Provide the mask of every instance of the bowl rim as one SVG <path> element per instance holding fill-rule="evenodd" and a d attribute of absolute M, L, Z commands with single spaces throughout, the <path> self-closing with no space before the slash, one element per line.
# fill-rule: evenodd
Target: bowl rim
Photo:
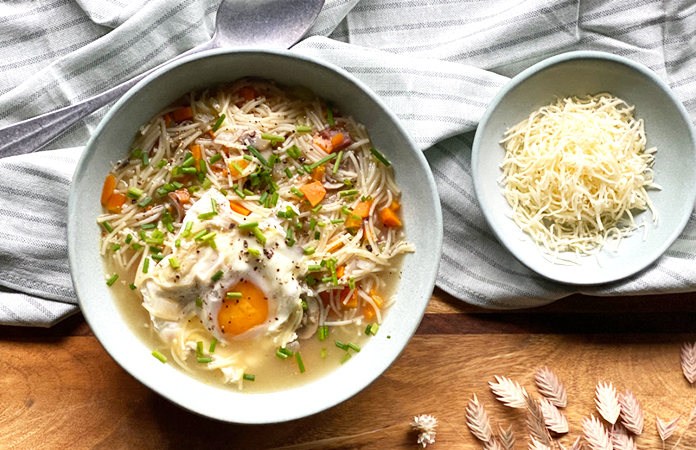
<path fill-rule="evenodd" d="M 515 246 L 508 246 L 498 223 L 499 218 L 488 208 L 482 207 L 482 185 L 487 182 L 477 176 L 483 136 L 479 131 L 485 127 L 501 101 L 508 93 L 539 72 L 554 66 L 576 60 L 603 60 L 626 66 L 649 78 L 670 100 L 681 116 L 688 128 L 692 154 L 696 160 L 696 134 L 690 117 L 685 107 L 672 91 L 668 84 L 661 79 L 656 73 L 644 65 L 628 58 L 607 52 L 590 50 L 580 50 L 567 52 L 552 56 L 538 62 L 511 78 L 492 99 L 479 122 L 472 146 L 472 176 L 475 195 L 488 224 L 501 245 L 520 262 L 534 272 L 550 280 L 572 286 L 597 286 L 624 279 L 642 271 L 662 256 L 684 230 L 688 222 L 691 210 L 682 216 L 675 229 L 650 257 L 626 270 L 613 272 L 594 281 L 584 281 L 557 277 L 547 271 L 541 270 Z M 696 200 L 696 185 L 684 197 L 692 206 Z M 696 174 L 696 167 L 691 170 Z"/>
<path fill-rule="evenodd" d="M 342 68 L 317 58 L 282 49 L 250 48 L 213 49 L 180 58 L 158 69 L 140 81 L 115 103 L 98 125 L 87 143 L 73 174 L 68 203 L 68 259 L 72 282 L 78 299 L 78 303 L 85 319 L 100 343 L 114 361 L 133 377 L 153 391 L 180 407 L 199 415 L 226 422 L 249 424 L 279 423 L 310 416 L 340 404 L 365 389 L 385 372 L 403 352 L 421 322 L 435 286 L 443 240 L 443 221 L 438 192 L 434 178 L 424 155 L 397 117 L 379 96 L 360 80 Z M 135 367 L 127 361 L 114 355 L 115 344 L 99 327 L 95 327 L 96 318 L 90 316 L 90 307 L 85 307 L 84 294 L 76 279 L 78 266 L 77 255 L 78 230 L 77 215 L 77 180 L 86 168 L 88 156 L 95 152 L 97 140 L 113 116 L 144 88 L 162 75 L 194 60 L 223 55 L 233 56 L 237 54 L 267 55 L 273 55 L 306 62 L 323 67 L 348 80 L 380 107 L 389 120 L 410 146 L 419 165 L 427 180 L 429 195 L 435 214 L 429 218 L 431 225 L 428 230 L 436 247 L 428 249 L 428 253 L 435 256 L 435 264 L 420 271 L 426 291 L 430 293 L 415 309 L 411 309 L 409 315 L 414 318 L 407 328 L 400 328 L 399 336 L 394 336 L 390 343 L 399 345 L 398 349 L 381 358 L 378 371 L 367 382 L 337 390 L 336 395 L 324 402 L 318 402 L 312 407 L 303 404 L 291 413 L 270 415 L 269 419 L 233 414 L 222 417 L 178 398 L 157 384 L 145 379 Z M 282 391 L 250 395 L 268 396 L 305 388 L 327 377 L 322 377 L 305 385 Z M 187 376 L 192 381 L 199 383 L 195 378 Z M 340 369 L 334 369 L 328 377 Z"/>

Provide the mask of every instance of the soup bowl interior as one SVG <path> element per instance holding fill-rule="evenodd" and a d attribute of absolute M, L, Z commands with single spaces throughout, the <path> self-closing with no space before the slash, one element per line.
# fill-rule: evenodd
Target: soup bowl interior
<path fill-rule="evenodd" d="M 84 317 L 108 353 L 127 371 L 141 382 L 171 401 L 198 414 L 225 421 L 248 424 L 281 422 L 311 415 L 344 401 L 366 387 L 388 368 L 403 350 L 419 324 L 433 290 L 442 242 L 442 220 L 436 188 L 426 161 L 395 117 L 367 87 L 346 72 L 323 62 L 284 51 L 246 50 L 232 51 L 214 50 L 183 59 L 149 76 L 130 91 L 110 110 L 87 145 L 74 176 L 69 203 L 68 236 L 70 266 L 74 284 Z M 387 313 L 379 332 L 360 352 L 334 372 L 312 383 L 294 389 L 264 394 L 243 394 L 232 387 L 207 385 L 152 357 L 150 348 L 133 334 L 121 314 L 110 289 L 105 282 L 105 265 L 99 253 L 100 231 L 95 219 L 101 212 L 100 195 L 103 182 L 113 163 L 125 156 L 138 129 L 159 111 L 190 91 L 233 81 L 243 77 L 257 77 L 269 79 L 286 86 L 303 86 L 336 105 L 345 114 L 366 125 L 374 144 L 394 164 L 396 183 L 402 188 L 402 215 L 407 239 L 415 244 L 416 252 L 405 256 L 401 269 L 402 275 L 395 292 L 396 302 Z"/>
<path fill-rule="evenodd" d="M 540 274 L 557 281 L 580 285 L 600 284 L 625 278 L 643 269 L 656 260 L 674 241 L 685 227 L 694 205 L 696 186 L 693 182 L 696 171 L 696 146 L 691 121 L 685 109 L 664 82 L 648 68 L 625 58 L 602 52 L 571 52 L 550 58 L 535 65 L 516 76 L 499 92 L 487 109 L 477 131 L 472 151 L 472 174 L 477 198 L 487 220 L 497 237 L 518 260 Z M 634 118 L 644 120 L 647 148 L 658 147 L 654 166 L 655 180 L 663 189 L 648 191 L 660 218 L 655 224 L 650 210 L 635 214 L 636 222 L 646 226 L 621 241 L 617 252 L 607 246 L 600 251 L 598 257 L 582 257 L 580 265 L 555 263 L 541 253 L 528 235 L 524 234 L 511 218 L 511 208 L 504 197 L 501 185 L 502 171 L 500 167 L 505 153 L 502 141 L 505 131 L 528 117 L 534 111 L 563 97 L 592 95 L 607 92 L 635 106 Z"/>

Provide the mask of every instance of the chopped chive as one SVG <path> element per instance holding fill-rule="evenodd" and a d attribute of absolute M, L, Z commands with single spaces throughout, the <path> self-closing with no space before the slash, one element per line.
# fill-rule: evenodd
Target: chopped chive
<path fill-rule="evenodd" d="M 325 348 L 322 348 L 321 351 L 320 356 L 321 354 L 321 358 L 326 358 L 326 356 L 327 352 Z"/>
<path fill-rule="evenodd" d="M 168 191 L 167 190 L 163 188 L 160 188 L 156 191 L 159 196 L 163 196 L 167 195 Z"/>
<path fill-rule="evenodd" d="M 146 258 L 143 263 L 142 273 L 147 274 L 149 269 L 149 265 L 150 259 L 148 258 Z"/>
<path fill-rule="evenodd" d="M 340 363 L 343 364 L 346 362 L 350 359 L 351 359 L 351 354 L 349 353 L 347 353 L 341 358 Z"/>
<path fill-rule="evenodd" d="M 110 233 L 114 231 L 113 227 L 107 222 L 109 221 L 104 221 L 102 224 L 103 227 Z"/>
<path fill-rule="evenodd" d="M 305 367 L 301 357 L 301 354 L 298 352 L 294 354 L 301 374 L 305 372 Z"/>
<path fill-rule="evenodd" d="M 176 269 L 180 268 L 180 264 L 176 258 L 172 256 L 171 258 L 170 256 L 169 262 L 171 267 L 176 270 Z"/>
<path fill-rule="evenodd" d="M 242 199 L 245 199 L 246 197 L 246 195 L 237 187 L 236 186 L 233 190 L 237 196 L 238 196 Z"/>
<path fill-rule="evenodd" d="M 288 357 L 289 356 L 282 352 L 281 351 L 280 349 L 276 351 L 276 356 L 284 360 L 286 360 Z"/>
<path fill-rule="evenodd" d="M 331 106 L 331 103 L 327 102 L 326 103 L 327 115 L 327 119 L 328 123 L 330 126 L 334 126 L 335 124 L 334 118 Z"/>
<path fill-rule="evenodd" d="M 181 169 L 177 166 L 175 166 L 171 168 L 170 172 L 172 177 L 178 177 L 179 175 L 179 169 Z"/>
<path fill-rule="evenodd" d="M 293 147 L 287 149 L 286 152 L 288 155 L 295 159 L 298 159 L 301 155 L 301 153 L 299 149 L 296 145 L 291 146 Z"/>
<path fill-rule="evenodd" d="M 136 158 L 140 158 L 142 154 L 142 149 L 138 148 L 139 149 L 134 149 L 132 153 L 132 157 L 138 159 Z"/>
<path fill-rule="evenodd" d="M 207 363 L 211 363 L 212 362 L 212 358 L 210 357 L 198 357 L 197 360 L 197 362 L 203 364 Z"/>
<path fill-rule="evenodd" d="M 250 222 L 238 225 L 238 228 L 241 229 L 250 229 L 258 226 L 260 224 L 256 221 L 252 222 Z"/>
<path fill-rule="evenodd" d="M 214 353 L 216 347 L 217 341 L 218 343 L 217 339 L 213 338 L 210 345 L 209 349 L 209 353 Z"/>
<path fill-rule="evenodd" d="M 293 356 L 294 354 L 293 352 L 285 347 L 281 347 L 280 350 L 280 351 L 288 356 Z"/>
<path fill-rule="evenodd" d="M 160 351 L 156 350 L 150 354 L 163 363 L 166 363 L 167 361 L 167 360 L 166 356 L 161 353 Z"/>
<path fill-rule="evenodd" d="M 268 197 L 268 192 L 263 192 L 263 193 L 258 200 L 259 204 L 264 204 L 264 203 Z"/>
<path fill-rule="evenodd" d="M 290 191 L 297 196 L 301 198 L 305 197 L 304 196 L 304 194 L 299 190 L 295 187 L 291 187 Z"/>
<path fill-rule="evenodd" d="M 285 138 L 283 136 L 261 133 L 261 139 L 269 140 L 272 144 L 278 142 L 285 142 Z"/>
<path fill-rule="evenodd" d="M 175 248 L 179 248 L 181 244 L 181 240 L 180 239 L 176 239 L 175 242 Z"/>
<path fill-rule="evenodd" d="M 247 373 L 243 374 L 243 379 L 247 381 L 255 381 L 255 375 L 251 374 L 245 374 Z"/>
<path fill-rule="evenodd" d="M 243 159 L 249 161 L 253 161 L 253 158 L 249 155 L 244 154 L 243 157 Z"/>
<path fill-rule="evenodd" d="M 217 202 L 214 198 L 211 198 L 211 202 L 212 210 L 213 212 L 218 213 Z"/>
<path fill-rule="evenodd" d="M 288 178 L 292 178 L 293 176 L 293 175 L 289 168 L 286 167 L 284 170 L 285 173 Z"/>
<path fill-rule="evenodd" d="M 237 299 L 242 298 L 242 293 L 240 292 L 230 292 L 226 293 L 226 298 L 231 299 Z"/>
<path fill-rule="evenodd" d="M 343 180 L 345 181 L 343 181 L 346 186 L 351 187 L 353 186 L 351 185 L 353 185 L 351 180 L 347 178 L 345 179 Z"/>
<path fill-rule="evenodd" d="M 327 325 L 323 325 L 325 326 L 319 327 L 318 331 L 319 335 L 319 340 L 322 341 L 323 341 L 329 337 L 329 329 Z"/>
<path fill-rule="evenodd" d="M 116 273 L 114 273 L 106 282 L 108 286 L 112 286 L 119 277 L 120 276 Z"/>
<path fill-rule="evenodd" d="M 216 163 L 217 162 L 221 159 L 222 159 L 222 155 L 218 153 L 213 156 L 209 158 L 209 162 L 211 165 Z"/>
<path fill-rule="evenodd" d="M 290 238 L 287 242 L 288 247 L 293 247 L 296 241 L 294 239 Z"/>
<path fill-rule="evenodd" d="M 320 280 L 324 283 L 327 283 L 332 281 L 333 280 L 332 277 L 325 277 Z"/>
<path fill-rule="evenodd" d="M 317 240 L 319 240 L 321 236 L 321 235 L 320 231 L 315 231 L 314 235 L 314 239 Z"/>
<path fill-rule="evenodd" d="M 352 289 L 350 290 L 355 289 L 355 281 L 353 277 L 349 278 L 349 288 Z"/>
<path fill-rule="evenodd" d="M 196 300 L 196 305 L 197 307 L 201 307 L 202 305 L 202 301 L 201 297 L 197 297 Z"/>
<path fill-rule="evenodd" d="M 310 255 L 314 254 L 315 250 L 315 248 L 310 246 L 304 248 L 303 251 L 305 255 Z"/>
<path fill-rule="evenodd" d="M 175 181 L 171 183 L 172 185 L 175 189 L 179 189 L 183 187 L 183 184 L 179 182 Z"/>
<path fill-rule="evenodd" d="M 277 202 L 279 198 L 279 194 L 278 192 L 274 192 L 271 198 L 271 204 L 274 208 L 277 204 Z"/>
<path fill-rule="evenodd" d="M 203 236 L 198 239 L 201 241 L 209 241 L 213 239 L 217 236 L 217 233 L 215 232 L 209 232 Z"/>
<path fill-rule="evenodd" d="M 203 341 L 197 341 L 197 348 L 196 346 L 197 356 L 199 358 L 204 357 L 203 345 Z"/>
<path fill-rule="evenodd" d="M 182 237 L 187 238 L 190 236 L 191 230 L 194 222 L 190 221 L 186 223 L 184 230 L 182 233 Z"/>
<path fill-rule="evenodd" d="M 126 237 L 125 242 L 126 244 L 130 244 L 131 240 L 132 242 L 132 237 L 129 233 Z"/>
<path fill-rule="evenodd" d="M 262 246 L 264 246 L 266 242 L 266 238 L 263 234 L 259 229 L 258 227 L 253 227 L 252 232 L 258 241 Z"/>
<path fill-rule="evenodd" d="M 225 114 L 222 114 L 215 123 L 212 128 L 212 131 L 215 132 L 219 129 L 225 119 Z"/>
<path fill-rule="evenodd" d="M 243 172 L 243 169 L 235 162 L 230 163 L 240 176 Z"/>
<path fill-rule="evenodd" d="M 221 188 L 220 190 L 220 194 L 221 193 L 225 196 L 229 195 L 228 194 L 228 192 L 224 189 Z"/>
<path fill-rule="evenodd" d="M 255 257 L 261 256 L 260 255 L 260 251 L 256 249 L 250 248 L 247 251 L 249 254 Z"/>
<path fill-rule="evenodd" d="M 376 335 L 379 329 L 379 325 L 377 323 L 373 323 L 370 332 L 374 337 Z"/>
<path fill-rule="evenodd" d="M 160 248 L 152 246 L 151 248 L 150 246 L 150 252 L 154 254 L 158 254 L 162 252 L 162 250 Z"/>
<path fill-rule="evenodd" d="M 254 195 L 254 192 L 250 190 L 245 188 L 244 190 L 243 188 L 243 193 L 248 196 L 250 196 Z"/>
<path fill-rule="evenodd" d="M 341 207 L 341 212 L 346 215 L 352 215 L 352 211 L 345 205 Z"/>
<path fill-rule="evenodd" d="M 365 334 L 368 335 L 370 335 L 371 331 L 372 324 L 368 324 L 365 330 Z"/>
<path fill-rule="evenodd" d="M 210 180 L 208 178 L 204 178 L 203 182 L 202 183 L 202 187 L 205 191 L 206 190 L 210 188 L 212 184 Z M 222 192 L 222 188 L 220 191 Z"/>
<path fill-rule="evenodd" d="M 323 266 L 314 264 L 315 265 L 308 265 L 308 270 L 311 271 L 317 271 L 322 270 L 322 267 Z"/>
<path fill-rule="evenodd" d="M 196 168 L 194 167 L 185 167 L 180 169 L 180 172 L 184 174 L 195 174 L 198 172 Z"/>
<path fill-rule="evenodd" d="M 131 246 L 136 252 L 142 249 L 143 247 L 143 246 L 137 243 L 133 243 Z"/>
<path fill-rule="evenodd" d="M 153 200 L 152 197 L 146 197 L 146 198 L 139 202 L 138 205 L 139 207 L 143 208 L 146 206 Z"/>
<path fill-rule="evenodd" d="M 338 224 L 343 223 L 346 221 L 343 219 L 334 219 L 336 220 L 331 220 L 332 225 L 333 224 Z"/>
<path fill-rule="evenodd" d="M 268 162 L 263 157 L 255 147 L 251 145 L 246 146 L 250 152 L 265 166 L 269 166 Z"/>
<path fill-rule="evenodd" d="M 148 223 L 150 224 L 143 224 L 141 227 L 142 230 L 150 230 L 155 228 L 157 226 L 153 223 Z"/>
<path fill-rule="evenodd" d="M 204 229 L 195 234 L 193 237 L 194 240 L 199 240 L 203 238 L 208 232 L 206 229 Z"/>
<path fill-rule="evenodd" d="M 350 342 L 346 345 L 355 351 L 356 352 L 360 352 L 360 347 Z"/>
<path fill-rule="evenodd" d="M 272 154 L 269 159 L 268 161 L 271 166 L 275 164 L 279 161 L 279 158 L 277 154 Z"/>
<path fill-rule="evenodd" d="M 311 126 L 304 126 L 298 125 L 295 127 L 295 131 L 299 133 L 305 133 L 313 131 Z"/>
<path fill-rule="evenodd" d="M 160 261 L 164 259 L 164 256 L 162 255 L 152 255 L 151 257 L 153 260 Z"/>
<path fill-rule="evenodd" d="M 218 270 L 211 278 L 211 280 L 216 282 L 217 281 L 223 276 L 223 272 L 222 270 Z"/>
<path fill-rule="evenodd" d="M 148 153 L 145 153 L 145 151 L 142 155 L 142 165 L 144 166 L 148 166 L 150 161 L 149 162 L 149 158 Z"/>
<path fill-rule="evenodd" d="M 209 219 L 218 215 L 218 213 L 213 211 L 210 212 L 201 214 L 197 216 L 199 220 L 205 220 Z"/>
<path fill-rule="evenodd" d="M 334 153 L 321 159 L 318 161 L 308 166 L 308 167 L 310 171 L 319 166 L 327 162 L 332 160 L 338 156 Z"/>
<path fill-rule="evenodd" d="M 323 205 L 320 204 L 315 207 L 311 209 L 312 213 L 317 213 L 322 209 Z"/>
<path fill-rule="evenodd" d="M 129 286 L 129 287 L 131 290 L 135 290 L 136 289 L 136 285 L 131 283 Z"/>
<path fill-rule="evenodd" d="M 316 226 L 316 220 L 313 216 L 310 220 L 310 224 L 309 227 L 310 231 L 314 231 L 314 230 Z"/>
<path fill-rule="evenodd" d="M 310 286 L 314 286 L 317 282 L 317 280 L 312 276 L 306 276 L 305 279 L 306 283 Z"/>
<path fill-rule="evenodd" d="M 376 149 L 373 147 L 374 148 L 370 148 L 370 152 L 381 162 L 386 166 L 388 167 L 391 165 L 387 159 Z"/>
<path fill-rule="evenodd" d="M 161 160 L 160 160 L 156 166 L 156 167 L 161 169 L 162 168 L 167 164 L 167 161 L 163 159 Z"/>
<path fill-rule="evenodd" d="M 343 150 L 339 151 L 332 173 L 335 174 L 333 175 L 337 174 L 339 166 L 341 162 L 343 155 L 344 151 Z"/>
<path fill-rule="evenodd" d="M 192 156 L 189 157 L 189 158 L 184 161 L 181 167 L 186 168 L 192 166 L 195 162 L 196 161 L 194 157 Z"/>
<path fill-rule="evenodd" d="M 352 190 L 341 191 L 340 194 L 341 197 L 345 197 L 355 195 L 358 193 L 358 190 L 354 190 L 356 189 Z"/>
<path fill-rule="evenodd" d="M 306 301 L 302 300 L 304 301 L 301 301 L 301 303 L 302 309 L 306 311 L 308 309 L 308 305 L 307 305 Z"/>

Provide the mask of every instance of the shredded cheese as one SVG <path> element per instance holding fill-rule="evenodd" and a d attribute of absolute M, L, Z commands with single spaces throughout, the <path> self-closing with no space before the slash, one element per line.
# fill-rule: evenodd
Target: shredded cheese
<path fill-rule="evenodd" d="M 507 201 L 512 208 L 512 218 L 519 227 L 533 238 L 540 250 L 558 260 L 560 252 L 574 252 L 577 257 L 597 252 L 611 239 L 620 240 L 638 228 L 634 221 L 634 212 L 650 209 L 655 223 L 659 218 L 645 189 L 660 187 L 652 181 L 656 148 L 647 149 L 643 121 L 633 118 L 634 107 L 606 92 L 594 96 L 565 98 L 531 113 L 528 118 L 506 131 L 503 142 L 506 152 L 501 168 L 504 174 L 501 182 Z"/>

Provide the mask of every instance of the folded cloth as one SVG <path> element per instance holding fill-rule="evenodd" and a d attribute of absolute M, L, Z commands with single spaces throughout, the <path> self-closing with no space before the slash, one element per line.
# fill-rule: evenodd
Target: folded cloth
<path fill-rule="evenodd" d="M 511 309 L 541 305 L 575 292 L 575 288 L 551 282 L 525 268 L 500 246 L 487 225 L 473 195 L 470 160 L 473 132 L 487 104 L 510 76 L 551 55 L 579 49 L 609 51 L 643 63 L 668 82 L 692 116 L 696 117 L 696 8 L 692 1 L 641 0 L 633 2 L 597 0 L 549 0 L 505 1 L 435 0 L 428 2 L 376 0 L 328 0 L 315 25 L 293 51 L 335 63 L 366 83 L 389 105 L 424 150 L 436 179 L 443 208 L 445 239 L 437 286 L 465 301 L 490 308 Z M 143 0 L 128 2 L 109 0 L 48 0 L 41 2 L 8 2 L 0 6 L 0 127 L 91 97 L 210 38 L 219 0 Z M 67 194 L 71 172 L 89 135 L 106 111 L 105 107 L 72 128 L 49 148 L 57 150 L 0 159 L 0 324 L 48 326 L 77 310 L 66 262 L 65 230 Z M 594 295 L 612 295 L 696 290 L 696 221 L 693 215 L 684 233 L 657 262 L 639 274 L 622 281 L 583 290 Z"/>

